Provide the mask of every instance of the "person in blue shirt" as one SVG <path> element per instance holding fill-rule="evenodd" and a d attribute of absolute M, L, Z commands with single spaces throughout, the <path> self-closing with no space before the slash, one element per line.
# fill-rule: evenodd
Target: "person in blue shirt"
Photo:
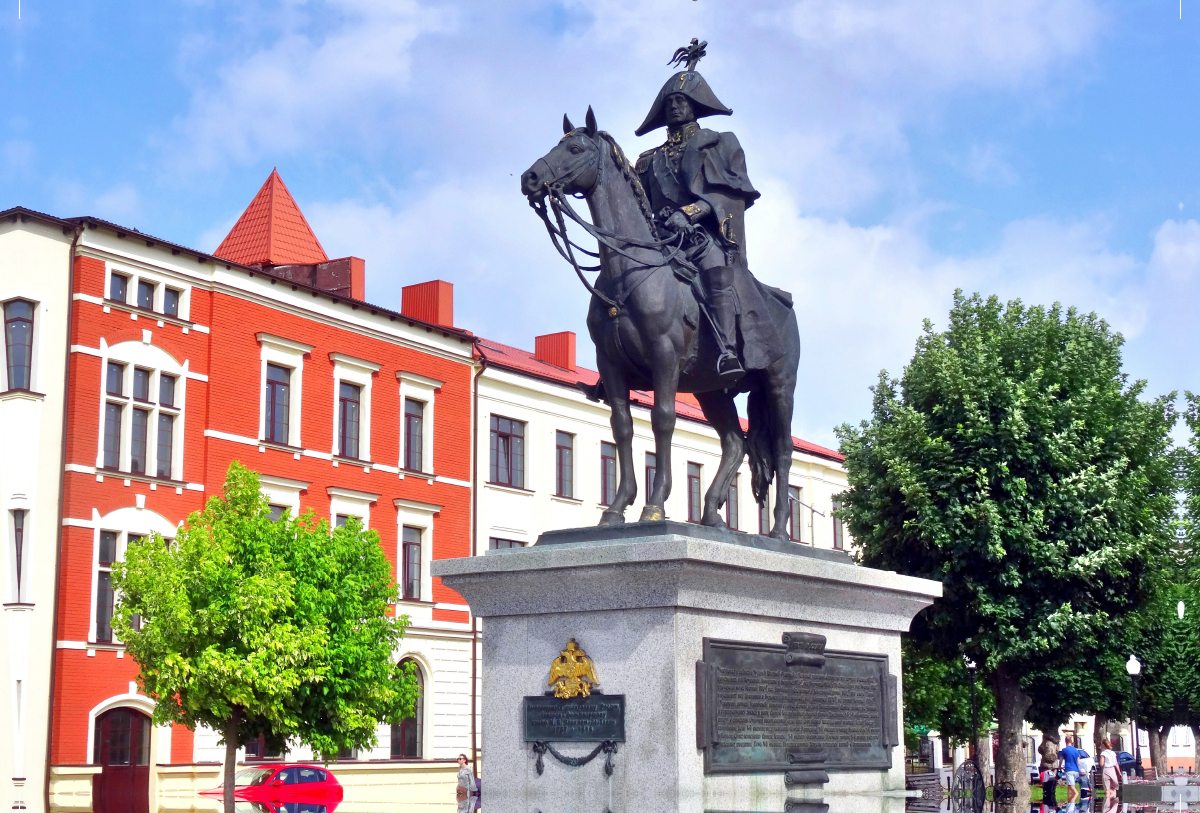
<path fill-rule="evenodd" d="M 1060 764 L 1064 772 L 1068 791 L 1068 804 L 1072 804 L 1079 798 L 1078 783 L 1080 770 L 1079 765 L 1080 751 L 1074 746 L 1074 737 L 1068 733 L 1065 738 L 1066 745 L 1059 753 Z"/>

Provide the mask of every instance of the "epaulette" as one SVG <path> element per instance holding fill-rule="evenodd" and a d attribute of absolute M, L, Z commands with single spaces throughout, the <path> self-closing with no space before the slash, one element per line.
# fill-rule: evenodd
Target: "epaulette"
<path fill-rule="evenodd" d="M 660 148 L 656 147 L 645 151 L 640 154 L 635 166 L 635 172 L 640 175 L 641 174 L 648 170 L 652 156 Z"/>

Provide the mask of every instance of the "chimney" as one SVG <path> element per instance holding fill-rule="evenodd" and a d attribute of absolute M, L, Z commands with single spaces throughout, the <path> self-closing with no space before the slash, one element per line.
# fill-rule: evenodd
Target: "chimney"
<path fill-rule="evenodd" d="M 346 257 L 314 264 L 264 265 L 261 270 L 276 277 L 293 282 L 299 282 L 314 288 L 365 302 L 365 260 L 355 257 Z"/>
<path fill-rule="evenodd" d="M 403 315 L 445 327 L 453 327 L 453 284 L 440 280 L 434 280 L 403 287 L 401 309 Z"/>
<path fill-rule="evenodd" d="M 534 357 L 538 360 L 569 371 L 574 372 L 576 368 L 575 355 L 575 346 L 576 336 L 574 332 L 564 331 L 535 337 L 535 348 Z"/>

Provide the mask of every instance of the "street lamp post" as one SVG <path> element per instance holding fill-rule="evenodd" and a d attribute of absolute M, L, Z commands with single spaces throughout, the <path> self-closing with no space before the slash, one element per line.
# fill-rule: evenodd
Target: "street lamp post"
<path fill-rule="evenodd" d="M 965 665 L 970 675 L 971 681 L 972 734 L 971 745 L 971 753 L 975 755 L 973 756 L 977 767 L 979 765 L 977 752 L 978 748 L 978 714 L 976 692 L 976 665 L 974 661 L 964 656 Z"/>
<path fill-rule="evenodd" d="M 1126 669 L 1131 678 L 1133 697 L 1131 716 L 1131 735 L 1133 739 L 1135 766 L 1135 771 L 1139 777 L 1144 777 L 1144 772 L 1140 755 L 1140 744 L 1136 726 L 1136 717 L 1138 701 L 1138 683 L 1141 670 L 1141 662 L 1132 654 L 1126 664 Z"/>

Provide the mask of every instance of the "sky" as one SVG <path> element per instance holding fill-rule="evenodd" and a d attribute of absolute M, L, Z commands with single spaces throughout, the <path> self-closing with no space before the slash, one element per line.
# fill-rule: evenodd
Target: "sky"
<path fill-rule="evenodd" d="M 698 36 L 710 44 L 699 69 L 733 116 L 707 119 L 705 125 L 737 134 L 761 198 L 747 214 L 747 256 L 757 277 L 793 292 L 803 345 L 793 429 L 808 440 L 835 446 L 834 426 L 869 418 L 870 390 L 881 369 L 900 376 L 926 319 L 944 327 L 954 289 L 1096 312 L 1125 336 L 1125 363 L 1131 379 L 1147 379 L 1147 395 L 1200 389 L 1200 329 L 1200 2 L 1193 0 L 756 0 L 163 0 L 128 4 L 82 0 L 19 0 L 0 0 L 0 209 L 19 205 L 61 216 L 91 215 L 211 252 L 276 166 L 331 257 L 365 257 L 368 301 L 399 310 L 401 286 L 438 277 L 455 283 L 456 324 L 490 339 L 532 350 L 534 335 L 570 329 L 585 337 L 586 294 L 519 193 L 519 175 L 558 141 L 564 111 L 580 124 L 588 105 L 631 157 L 662 142 L 663 132 L 632 136 L 671 69 L 665 64 L 675 48 Z M 580 340 L 580 363 L 594 367 L 590 342 Z"/>

